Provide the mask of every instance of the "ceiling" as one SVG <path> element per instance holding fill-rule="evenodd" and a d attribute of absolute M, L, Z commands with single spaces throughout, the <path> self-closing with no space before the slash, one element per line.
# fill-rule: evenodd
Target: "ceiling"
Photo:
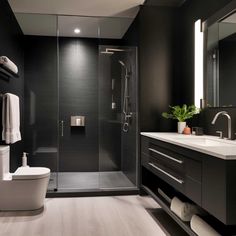
<path fill-rule="evenodd" d="M 101 38 L 119 39 L 123 37 L 139 10 L 139 5 L 145 4 L 146 5 L 155 5 L 178 6 L 185 1 L 183 0 L 106 0 L 9 0 L 10 5 L 24 34 L 26 35 L 57 36 L 57 14 L 58 16 L 58 23 L 59 35 L 65 37 L 78 37 Z M 78 35 L 74 33 L 74 28 L 78 28 L 82 31 Z"/>
<path fill-rule="evenodd" d="M 107 38 L 118 39 L 122 38 L 139 11 L 139 5 L 143 4 L 145 0 L 39 0 L 9 0 L 10 5 L 24 34 L 26 35 L 57 36 L 57 15 L 59 15 L 58 20 L 59 35 L 66 37 L 78 37 L 101 38 Z M 81 31 L 80 34 L 76 35 L 73 30 L 78 27 Z"/>
<path fill-rule="evenodd" d="M 71 16 L 58 16 L 58 22 L 56 15 L 35 14 L 15 13 L 18 22 L 21 27 L 24 34 L 26 35 L 49 36 L 57 36 L 57 28 L 60 37 L 78 37 L 95 38 L 118 39 L 122 38 L 128 29 L 133 20 L 132 18 L 127 18 L 93 17 Z M 73 30 L 78 28 L 82 31 L 78 34 L 75 34 Z M 58 29 L 57 26 L 57 21 L 58 23 Z"/>
<path fill-rule="evenodd" d="M 144 3 L 144 0 L 8 0 L 14 12 L 23 13 L 31 13 L 50 14 L 69 15 L 92 16 L 104 16 L 115 17 L 113 16 L 122 17 L 126 17 L 133 18 L 137 15 L 138 6 Z"/>

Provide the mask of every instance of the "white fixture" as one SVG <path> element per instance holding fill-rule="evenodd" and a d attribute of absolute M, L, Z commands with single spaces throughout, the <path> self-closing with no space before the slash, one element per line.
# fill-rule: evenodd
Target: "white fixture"
<path fill-rule="evenodd" d="M 201 102 L 199 101 L 203 100 L 203 33 L 201 29 L 201 20 L 197 20 L 195 23 L 195 50 L 194 71 L 195 69 L 194 76 L 194 102 L 195 106 L 199 108 L 201 107 Z"/>
<path fill-rule="evenodd" d="M 188 148 L 195 151 L 204 153 L 212 156 L 216 158 L 219 158 L 225 160 L 236 160 L 236 142 L 232 140 L 219 139 L 217 136 L 203 135 L 199 136 L 193 135 L 187 135 L 174 133 L 148 132 L 141 132 L 141 135 L 156 139 L 162 141 L 166 142 L 186 148 Z"/>
<path fill-rule="evenodd" d="M 75 34 L 79 34 L 81 31 L 79 28 L 75 28 L 74 31 Z"/>
<path fill-rule="evenodd" d="M 41 167 L 20 167 L 13 173 L 9 173 L 9 153 L 10 149 L 9 146 L 0 146 L 0 206 L 0 210 L 35 210 L 43 207 L 45 197 L 50 175 L 50 169 Z"/>

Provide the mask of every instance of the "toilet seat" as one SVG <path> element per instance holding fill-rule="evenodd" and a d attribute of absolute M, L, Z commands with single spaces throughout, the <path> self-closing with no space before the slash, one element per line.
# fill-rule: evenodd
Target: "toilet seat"
<path fill-rule="evenodd" d="M 44 178 L 50 175 L 50 170 L 49 168 L 41 167 L 19 167 L 12 175 L 12 180 L 32 179 L 37 179 Z"/>

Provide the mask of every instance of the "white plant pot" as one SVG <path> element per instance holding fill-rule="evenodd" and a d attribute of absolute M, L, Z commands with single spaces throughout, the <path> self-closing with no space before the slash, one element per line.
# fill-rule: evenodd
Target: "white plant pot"
<path fill-rule="evenodd" d="M 178 133 L 181 134 L 182 134 L 184 129 L 186 126 L 186 122 L 178 122 Z"/>

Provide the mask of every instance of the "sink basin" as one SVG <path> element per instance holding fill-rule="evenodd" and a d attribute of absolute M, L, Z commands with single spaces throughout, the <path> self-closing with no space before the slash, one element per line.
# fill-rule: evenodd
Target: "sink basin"
<path fill-rule="evenodd" d="M 231 147 L 235 146 L 235 145 L 227 143 L 225 142 L 228 142 L 223 140 L 221 141 L 222 140 L 217 141 L 219 140 L 214 140 L 206 138 L 180 138 L 177 140 L 187 143 L 201 146 L 210 147 Z"/>
<path fill-rule="evenodd" d="M 141 135 L 154 139 L 158 140 L 179 146 L 209 155 L 225 160 L 235 160 L 236 162 L 236 140 L 229 140 L 221 139 L 216 136 L 206 135 L 199 136 L 193 135 L 188 135 L 173 133 L 143 132 Z"/>

